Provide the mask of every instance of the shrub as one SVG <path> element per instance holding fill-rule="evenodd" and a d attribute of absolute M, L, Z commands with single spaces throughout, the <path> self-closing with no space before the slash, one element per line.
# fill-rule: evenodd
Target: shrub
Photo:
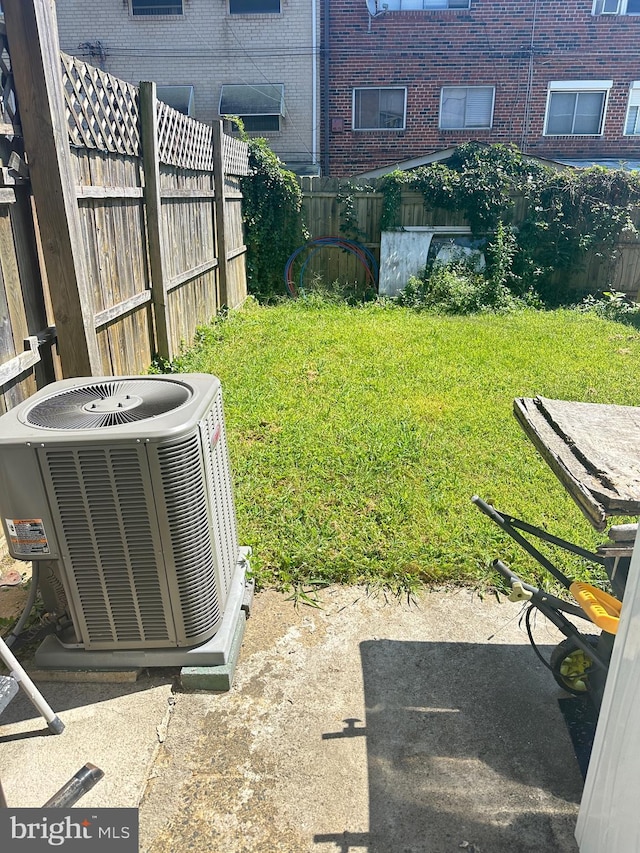
<path fill-rule="evenodd" d="M 523 294 L 534 288 L 548 306 L 565 303 L 576 297 L 567 287 L 570 278 L 582 268 L 588 252 L 607 259 L 615 258 L 616 246 L 622 232 L 637 233 L 634 218 L 640 205 L 640 173 L 594 167 L 583 170 L 555 170 L 523 156 L 514 146 L 468 143 L 460 146 L 446 164 L 438 163 L 405 172 L 394 171 L 379 182 L 383 197 L 382 228 L 398 227 L 402 190 L 422 193 L 427 209 L 442 208 L 462 214 L 476 236 L 489 235 L 490 245 L 497 246 L 500 259 L 494 275 L 516 293 Z M 511 223 L 518 218 L 518 229 L 510 229 L 503 223 Z"/>
<path fill-rule="evenodd" d="M 580 311 L 593 313 L 602 318 L 620 322 L 640 328 L 640 303 L 633 302 L 623 293 L 615 291 L 605 291 L 598 297 L 589 294 L 577 307 Z"/>
<path fill-rule="evenodd" d="M 525 303 L 517 299 L 505 285 L 495 278 L 481 274 L 461 262 L 445 266 L 436 264 L 430 269 L 425 270 L 423 277 L 411 277 L 406 287 L 395 299 L 396 304 L 420 310 L 424 309 L 443 314 L 469 314 L 488 311 L 497 312 L 514 310 Z"/>
<path fill-rule="evenodd" d="M 294 250 L 306 242 L 307 236 L 301 216 L 302 194 L 296 175 L 285 168 L 264 138 L 248 138 L 250 175 L 242 178 L 241 185 L 243 196 L 243 217 L 246 231 L 245 240 L 247 247 L 247 277 L 249 293 L 263 300 L 268 300 L 276 296 L 285 294 L 284 277 L 285 264 Z"/>

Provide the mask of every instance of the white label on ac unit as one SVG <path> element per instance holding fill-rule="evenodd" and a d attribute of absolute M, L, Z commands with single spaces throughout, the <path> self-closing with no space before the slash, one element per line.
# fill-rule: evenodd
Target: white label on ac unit
<path fill-rule="evenodd" d="M 11 519 L 5 518 L 13 553 L 25 555 L 46 554 L 50 552 L 49 545 L 42 519 Z"/>

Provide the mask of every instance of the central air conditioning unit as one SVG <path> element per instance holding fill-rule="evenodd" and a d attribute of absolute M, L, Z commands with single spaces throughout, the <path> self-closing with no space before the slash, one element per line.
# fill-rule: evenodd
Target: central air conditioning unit
<path fill-rule="evenodd" d="M 16 559 L 38 561 L 40 588 L 46 609 L 66 618 L 67 629 L 46 638 L 36 653 L 37 665 L 70 668 L 120 668 L 124 666 L 226 665 L 241 614 L 249 549 L 239 549 L 219 379 L 208 375 L 191 374 L 170 376 L 79 378 L 52 383 L 0 418 L 0 511 L 10 553 Z"/>

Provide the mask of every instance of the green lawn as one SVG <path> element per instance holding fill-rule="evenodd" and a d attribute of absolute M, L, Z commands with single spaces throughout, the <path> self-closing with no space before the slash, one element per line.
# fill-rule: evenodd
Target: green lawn
<path fill-rule="evenodd" d="M 599 539 L 520 429 L 511 411 L 514 396 L 532 396 L 640 405 L 640 333 L 625 326 L 572 311 L 537 312 L 461 317 L 436 316 L 382 307 L 314 306 L 292 302 L 273 307 L 251 306 L 202 332 L 198 346 L 177 363 L 178 370 L 212 372 L 222 380 L 241 541 L 254 549 L 253 565 L 259 584 L 300 588 L 308 581 L 384 583 L 395 589 L 411 589 L 422 583 L 472 583 L 486 587 L 496 581 L 488 566 L 498 555 L 531 578 L 536 566 L 469 502 L 475 492 L 499 507 L 591 548 Z"/>

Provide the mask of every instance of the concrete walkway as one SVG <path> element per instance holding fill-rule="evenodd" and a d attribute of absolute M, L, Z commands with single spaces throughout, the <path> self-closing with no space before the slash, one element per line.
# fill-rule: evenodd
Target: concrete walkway
<path fill-rule="evenodd" d="M 518 606 L 481 598 L 467 590 L 425 593 L 415 604 L 368 595 L 365 590 L 333 587 L 322 592 L 322 609 L 294 605 L 271 590 L 256 595 L 232 691 L 225 694 L 187 694 L 172 690 L 172 672 L 143 673 L 135 683 L 40 684 L 47 699 L 67 725 L 61 736 L 49 736 L 28 702 L 16 698 L 0 720 L 0 774 L 10 806 L 40 805 L 88 760 L 104 769 L 105 778 L 77 804 L 81 807 L 140 806 L 141 849 L 153 853 L 192 851 L 207 853 L 332 853 L 336 851 L 379 853 L 575 853 L 574 830 L 582 782 L 556 699 L 561 695 L 548 671 L 537 661 L 517 620 Z M 559 638 L 540 618 L 535 634 L 547 652 Z"/>

